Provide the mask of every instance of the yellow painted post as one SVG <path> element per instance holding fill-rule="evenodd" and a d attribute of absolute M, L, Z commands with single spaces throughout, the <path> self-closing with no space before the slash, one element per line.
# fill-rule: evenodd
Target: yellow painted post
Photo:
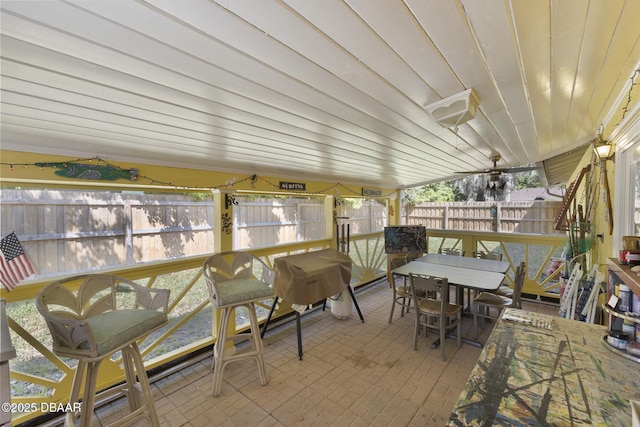
<path fill-rule="evenodd" d="M 396 191 L 387 201 L 388 215 L 388 225 L 392 226 L 393 225 L 400 225 L 401 199 L 400 192 Z"/>
<path fill-rule="evenodd" d="M 331 195 L 327 195 L 325 199 L 325 238 L 329 239 L 331 243 L 330 246 L 332 248 L 338 249 L 337 245 L 336 226 L 336 221 L 337 209 L 335 206 L 335 196 Z"/>
<path fill-rule="evenodd" d="M 465 254 L 465 256 L 472 257 L 475 250 L 476 245 L 476 241 L 473 235 L 469 235 L 467 236 L 463 236 L 462 238 L 461 247 Z"/>
<path fill-rule="evenodd" d="M 213 206 L 219 206 L 219 210 L 221 213 L 217 219 L 220 223 L 214 223 L 215 228 L 214 235 L 216 237 L 215 242 L 216 249 L 221 252 L 229 251 L 233 250 L 233 244 L 234 226 L 233 222 L 234 216 L 234 195 L 231 193 L 218 193 L 219 200 L 214 199 L 215 205 Z"/>
<path fill-rule="evenodd" d="M 234 216 L 233 207 L 235 206 L 232 193 L 214 192 L 214 206 L 219 208 L 216 210 L 221 213 L 214 217 L 214 253 L 224 252 L 233 250 L 233 241 L 234 227 L 233 220 Z M 215 328 L 214 334 L 218 339 L 217 328 L 221 321 L 222 310 L 212 310 L 212 324 Z M 231 314 L 227 330 L 227 336 L 235 335 L 235 317 L 236 319 L 235 309 Z M 235 352 L 233 341 L 229 341 L 225 344 L 225 351 L 230 351 Z"/>

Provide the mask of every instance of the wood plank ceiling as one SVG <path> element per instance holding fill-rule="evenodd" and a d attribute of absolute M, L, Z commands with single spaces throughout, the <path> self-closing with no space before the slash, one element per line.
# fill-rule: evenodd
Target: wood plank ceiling
<path fill-rule="evenodd" d="M 2 149 L 184 167 L 392 188 L 407 187 L 462 176 L 455 172 L 489 169 L 493 153 L 501 154 L 500 167 L 533 164 L 579 147 L 593 139 L 601 125 L 609 132 L 618 123 L 631 77 L 640 62 L 640 2 L 636 0 L 446 0 L 231 0 L 1 1 Z M 454 129 L 439 126 L 427 112 L 424 106 L 471 88 L 480 100 L 476 117 Z"/>

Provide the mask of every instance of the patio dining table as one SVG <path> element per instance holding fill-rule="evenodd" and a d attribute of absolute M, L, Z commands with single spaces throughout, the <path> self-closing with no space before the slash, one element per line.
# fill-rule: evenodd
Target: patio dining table
<path fill-rule="evenodd" d="M 428 263 L 446 265 L 477 270 L 489 271 L 501 273 L 506 273 L 510 267 L 510 263 L 506 261 L 467 257 L 442 254 L 428 254 L 414 260 Z"/>
<path fill-rule="evenodd" d="M 428 254 L 415 260 L 418 261 L 452 266 L 476 270 L 491 271 L 501 273 L 506 273 L 509 269 L 511 265 L 508 261 L 486 259 L 470 257 L 458 256 L 443 254 Z M 461 286 L 457 286 L 458 291 L 457 294 L 458 301 L 464 301 L 464 289 L 470 287 L 465 287 Z"/>
<path fill-rule="evenodd" d="M 457 286 L 460 290 L 464 288 L 482 291 L 494 291 L 498 289 L 504 280 L 509 263 L 500 261 L 455 256 L 449 255 L 430 254 L 410 262 L 393 270 L 392 274 L 402 277 L 405 281 L 411 273 L 447 278 L 449 284 Z M 482 346 L 479 342 L 463 338 L 463 341 L 476 346 Z M 434 347 L 440 344 L 438 340 L 433 343 Z M 505 272 L 494 270 L 499 267 Z M 484 265 L 488 269 L 482 269 Z"/>
<path fill-rule="evenodd" d="M 493 291 L 497 290 L 504 280 L 506 269 L 502 272 L 483 269 L 481 267 L 483 263 L 494 263 L 497 261 L 471 258 L 467 258 L 475 267 L 471 267 L 460 262 L 464 257 L 460 257 L 445 255 L 442 257 L 457 258 L 461 260 L 451 260 L 452 264 L 439 263 L 424 259 L 418 259 L 410 262 L 393 270 L 393 274 L 406 278 L 408 277 L 410 273 L 427 275 L 439 277 L 446 277 L 451 285 L 477 290 L 483 290 Z"/>

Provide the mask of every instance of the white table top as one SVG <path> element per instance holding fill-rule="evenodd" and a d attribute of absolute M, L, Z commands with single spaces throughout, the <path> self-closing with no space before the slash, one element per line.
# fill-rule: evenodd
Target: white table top
<path fill-rule="evenodd" d="M 415 260 L 415 261 L 426 262 L 434 264 L 439 264 L 465 268 L 503 273 L 507 272 L 510 266 L 510 262 L 504 261 L 476 258 L 451 255 L 441 254 L 428 254 Z"/>
<path fill-rule="evenodd" d="M 482 270 L 457 266 L 415 260 L 393 270 L 391 273 L 402 276 L 409 276 L 409 273 L 429 275 L 439 277 L 446 277 L 450 284 L 481 290 L 496 290 L 503 282 L 505 275 L 499 272 Z M 464 258 L 462 257 L 452 257 L 455 258 Z"/>

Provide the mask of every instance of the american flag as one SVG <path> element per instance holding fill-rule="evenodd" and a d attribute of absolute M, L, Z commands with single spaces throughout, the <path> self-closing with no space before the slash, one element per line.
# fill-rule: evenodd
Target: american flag
<path fill-rule="evenodd" d="M 14 231 L 0 240 L 0 283 L 9 291 L 13 290 L 18 283 L 31 275 L 36 274 Z"/>

